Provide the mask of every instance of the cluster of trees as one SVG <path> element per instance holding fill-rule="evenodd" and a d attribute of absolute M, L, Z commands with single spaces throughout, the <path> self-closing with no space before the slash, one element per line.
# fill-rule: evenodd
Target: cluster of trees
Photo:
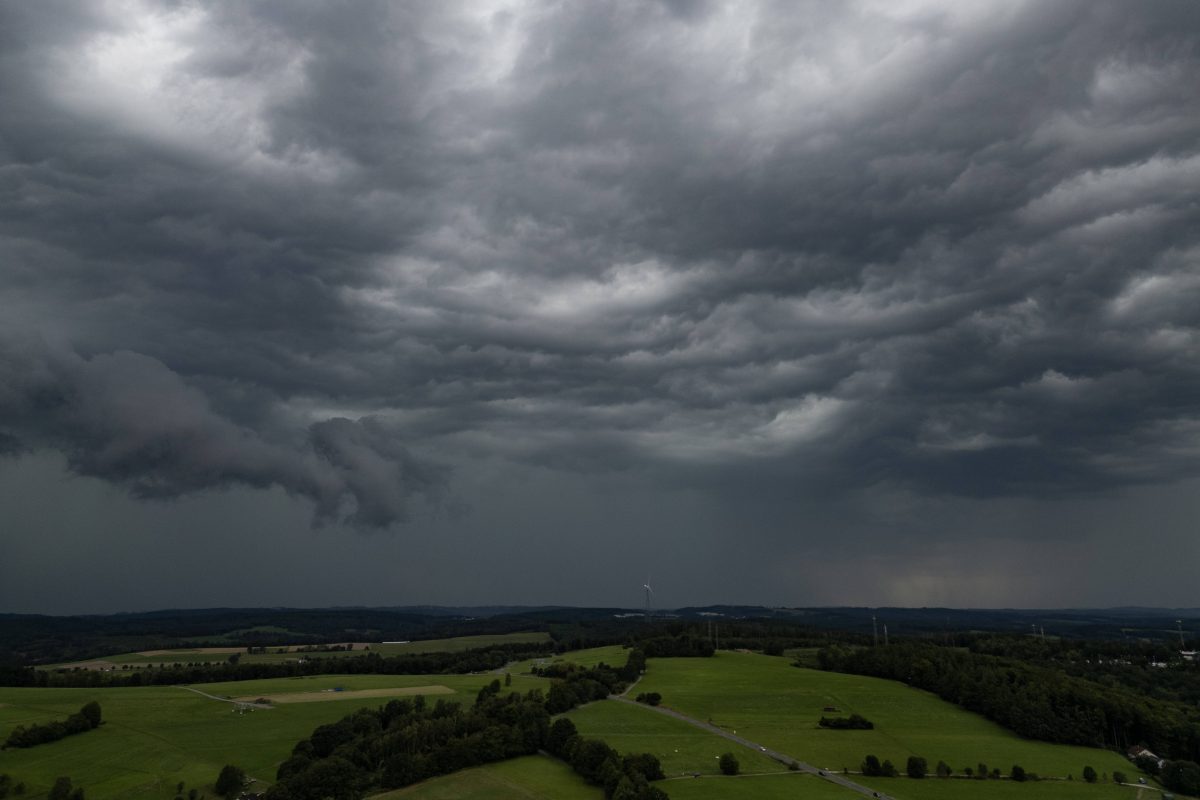
<path fill-rule="evenodd" d="M 15 797 L 24 795 L 26 790 L 25 784 L 19 781 L 15 781 L 11 776 L 5 773 L 0 773 L 0 800 L 11 796 Z"/>
<path fill-rule="evenodd" d="M 602 787 L 608 800 L 670 800 L 666 793 L 648 782 L 664 778 L 660 762 L 651 753 L 621 755 L 603 740 L 580 737 L 572 721 L 561 717 L 551 725 L 546 738 L 545 750 L 569 763 L 573 770 L 589 783 Z"/>
<path fill-rule="evenodd" d="M 1045 741 L 1097 747 L 1111 746 L 1121 749 L 1131 743 L 1143 742 L 1156 751 L 1190 759 L 1200 756 L 1200 725 L 1193 710 L 1145 698 L 1124 690 L 1064 674 L 1061 670 L 918 642 L 906 642 L 878 648 L 822 648 L 817 657 L 822 669 L 900 680 L 926 690 L 988 718 L 1024 736 Z"/>
<path fill-rule="evenodd" d="M 852 714 L 848 717 L 843 717 L 829 718 L 822 716 L 819 721 L 819 727 L 834 729 L 843 729 L 870 730 L 874 729 L 874 724 L 870 721 L 858 714 Z"/>
<path fill-rule="evenodd" d="M 648 784 L 664 775 L 653 755 L 621 756 L 600 740 L 580 738 L 568 719 L 550 724 L 551 715 L 625 687 L 623 677 L 645 662 L 642 653 L 634 649 L 624 667 L 568 668 L 543 696 L 541 690 L 504 695 L 499 678 L 480 690 L 471 708 L 440 700 L 430 707 L 422 696 L 392 701 L 380 708 L 359 710 L 336 723 L 321 726 L 294 747 L 291 756 L 278 768 L 277 782 L 266 795 L 269 800 L 357 800 L 369 791 L 393 789 L 476 765 L 547 750 L 567 761 L 587 781 L 604 787 L 607 797 L 619 800 L 666 800 L 666 794 Z"/>
<path fill-rule="evenodd" d="M 1178 761 L 1168 761 L 1163 764 L 1159 776 L 1159 780 L 1167 789 L 1189 795 L 1200 795 L 1200 765 L 1192 761 L 1182 760 Z"/>
<path fill-rule="evenodd" d="M 662 697 L 660 693 L 656 692 L 650 692 L 648 693 L 639 693 L 636 697 L 636 702 L 646 704 L 652 706 L 657 706 L 661 703 Z"/>
<path fill-rule="evenodd" d="M 590 669 L 573 664 L 554 664 L 540 672 L 544 675 L 560 679 L 552 683 L 545 700 L 547 711 L 552 715 L 556 715 L 590 701 L 603 699 L 612 694 L 620 693 L 644 669 L 645 655 L 639 648 L 630 649 L 626 665 L 617 669 L 602 663 Z"/>
<path fill-rule="evenodd" d="M 18 726 L 11 731 L 2 749 L 13 748 L 27 748 L 59 740 L 69 736 L 93 730 L 102 723 L 101 707 L 97 702 L 93 701 L 84 705 L 79 711 L 71 715 L 64 721 L 54 721 L 44 725 L 35 724 L 28 727 Z"/>

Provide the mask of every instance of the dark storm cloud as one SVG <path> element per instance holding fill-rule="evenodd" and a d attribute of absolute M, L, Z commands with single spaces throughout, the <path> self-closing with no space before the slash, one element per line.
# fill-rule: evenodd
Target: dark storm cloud
<path fill-rule="evenodd" d="M 919 494 L 1054 495 L 1181 478 L 1200 465 L 1200 231 L 1196 226 L 1200 160 L 1200 8 L 1194 3 L 601 3 L 572 4 L 223 4 L 5 5 L 0 63 L 0 297 L 10 330 L 33 331 L 63 348 L 30 348 L 6 334 L 0 448 L 61 447 L 75 469 L 155 497 L 232 484 L 279 486 L 363 527 L 401 521 L 414 498 L 442 495 L 446 464 L 488 457 L 587 472 L 638 467 L 665 484 L 716 485 L 734 503 L 754 485 L 796 495 L 895 483 Z"/>
<path fill-rule="evenodd" d="M 414 460 L 388 429 L 368 417 L 358 420 L 332 419 L 310 426 L 309 445 L 272 442 L 216 413 L 206 398 L 155 359 L 127 351 L 98 355 L 86 360 L 71 352 L 55 352 L 35 342 L 0 350 L 0 418 L 10 430 L 1 441 L 16 450 L 25 436 L 31 445 L 55 447 L 67 455 L 71 470 L 126 486 L 135 497 L 162 498 L 239 484 L 260 488 L 276 486 L 314 502 L 318 521 L 344 517 L 349 524 L 375 528 L 408 519 L 409 500 L 417 492 L 436 492 L 445 480 L 442 471 Z"/>

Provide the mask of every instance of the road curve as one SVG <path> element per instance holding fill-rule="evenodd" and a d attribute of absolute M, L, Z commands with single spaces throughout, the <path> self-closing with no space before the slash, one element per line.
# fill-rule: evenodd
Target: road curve
<path fill-rule="evenodd" d="M 694 718 L 669 708 L 641 704 L 622 696 L 610 695 L 609 699 L 664 714 L 762 753 L 785 765 L 795 765 L 799 771 L 807 773 L 856 792 L 867 797 L 883 800 L 894 800 L 890 796 L 853 781 L 843 775 L 819 768 L 746 739 L 716 726 Z"/>

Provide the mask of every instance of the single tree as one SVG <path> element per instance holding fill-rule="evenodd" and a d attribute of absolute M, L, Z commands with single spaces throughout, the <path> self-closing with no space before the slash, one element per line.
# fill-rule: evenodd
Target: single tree
<path fill-rule="evenodd" d="M 882 775 L 882 767 L 878 757 L 873 754 L 868 754 L 864 759 L 860 767 L 861 774 L 867 777 L 876 777 Z"/>
<path fill-rule="evenodd" d="M 925 758 L 913 755 L 908 757 L 906 767 L 906 772 L 909 778 L 922 779 L 926 777 L 927 773 L 927 762 Z"/>
<path fill-rule="evenodd" d="M 1097 772 L 1090 765 L 1084 767 L 1082 774 L 1084 780 L 1089 783 L 1096 783 L 1098 778 Z"/>
<path fill-rule="evenodd" d="M 897 777 L 899 773 L 896 767 L 890 760 L 885 759 L 882 763 L 881 768 L 881 776 L 886 777 Z"/>
<path fill-rule="evenodd" d="M 91 701 L 81 708 L 80 713 L 88 722 L 93 729 L 101 725 L 102 717 L 101 707 L 97 701 Z"/>
<path fill-rule="evenodd" d="M 952 772 L 952 768 L 944 761 L 939 761 L 936 767 L 936 773 L 939 778 L 947 778 L 951 776 Z"/>
<path fill-rule="evenodd" d="M 984 780 L 988 777 L 989 771 L 986 763 L 980 762 L 977 767 L 976 778 L 980 780 Z"/>
<path fill-rule="evenodd" d="M 738 775 L 740 768 L 739 763 L 735 756 L 730 752 L 726 752 L 719 757 L 719 768 L 724 775 Z"/>
<path fill-rule="evenodd" d="M 1126 774 L 1120 771 L 1114 771 L 1112 774 L 1112 778 L 1115 783 L 1122 784 L 1127 782 L 1127 778 Z"/>
<path fill-rule="evenodd" d="M 1020 782 L 1025 782 L 1027 779 L 1026 771 L 1020 765 L 1013 765 L 1010 772 L 1010 776 L 1013 781 Z"/>
<path fill-rule="evenodd" d="M 241 789 L 245 781 L 245 771 L 234 765 L 227 765 L 222 768 L 215 785 L 215 789 L 218 795 L 227 798 L 235 796 Z"/>
<path fill-rule="evenodd" d="M 72 789 L 72 780 L 68 777 L 58 777 L 47 796 L 48 800 L 69 800 Z"/>

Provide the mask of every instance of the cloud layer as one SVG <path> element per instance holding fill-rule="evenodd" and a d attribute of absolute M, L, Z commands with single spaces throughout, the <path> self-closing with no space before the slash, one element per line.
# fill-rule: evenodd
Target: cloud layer
<path fill-rule="evenodd" d="M 443 503 L 457 466 L 483 460 L 591 474 L 638 469 L 665 487 L 703 487 L 735 508 L 757 492 L 815 498 L 882 487 L 923 497 L 1059 497 L 1178 480 L 1200 472 L 1200 145 L 1200 8 L 1194 3 L 693 3 L 323 4 L 6 4 L 0 17 L 0 279 L 0 450 L 58 449 L 77 473 L 99 477 L 151 498 L 239 485 L 280 488 L 311 501 L 317 517 L 375 529 L 405 521 L 414 502 Z"/>

